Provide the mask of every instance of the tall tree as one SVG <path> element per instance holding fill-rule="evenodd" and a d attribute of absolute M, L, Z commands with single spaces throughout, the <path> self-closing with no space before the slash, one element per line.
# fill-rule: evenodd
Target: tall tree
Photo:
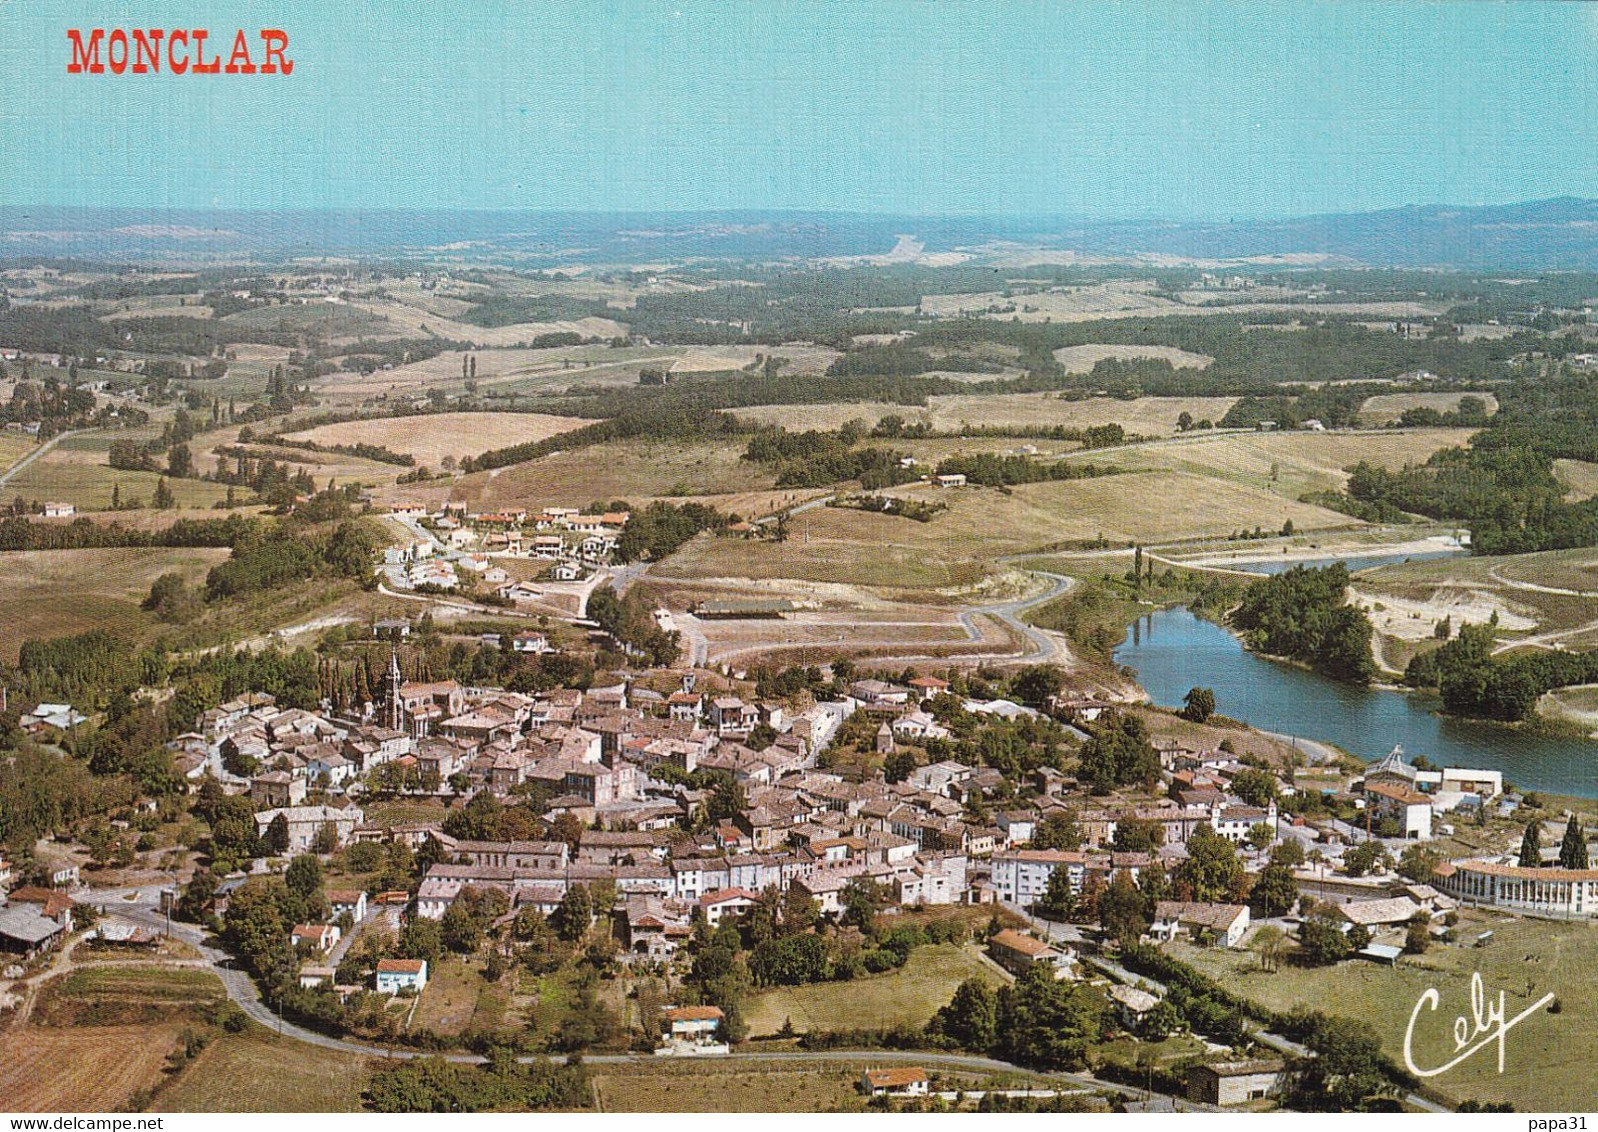
<path fill-rule="evenodd" d="M 1176 870 L 1176 882 L 1179 890 L 1185 889 L 1193 900 L 1206 902 L 1234 900 L 1239 894 L 1244 880 L 1244 869 L 1233 844 L 1207 824 L 1199 824 L 1190 837 L 1187 845 L 1189 856 Z"/>
<path fill-rule="evenodd" d="M 1519 866 L 1525 868 L 1541 867 L 1541 821 L 1533 820 L 1526 825 L 1521 844 L 1518 861 Z"/>
<path fill-rule="evenodd" d="M 1151 923 L 1151 908 L 1144 894 L 1137 886 L 1128 870 L 1123 869 L 1118 871 L 1108 888 L 1099 899 L 1098 913 L 1100 923 L 1106 933 L 1120 942 L 1124 948 L 1136 943 Z"/>
<path fill-rule="evenodd" d="M 979 979 L 968 979 L 960 984 L 950 1002 L 938 1011 L 934 1019 L 935 1029 L 956 1042 L 961 1048 L 986 1052 L 991 1048 L 996 1038 L 996 1022 L 997 1000 L 993 989 Z"/>
<path fill-rule="evenodd" d="M 1588 852 L 1586 839 L 1578 815 L 1571 813 L 1559 850 L 1559 866 L 1566 869 L 1588 869 Z"/>
<path fill-rule="evenodd" d="M 1193 687 L 1185 695 L 1182 716 L 1191 722 L 1206 723 L 1216 710 L 1216 702 L 1213 690 L 1206 687 Z"/>
<path fill-rule="evenodd" d="M 1047 920 L 1062 922 L 1071 918 L 1075 911 L 1076 904 L 1075 895 L 1071 888 L 1069 870 L 1061 865 L 1051 872 L 1043 894 L 1031 905 L 1034 914 Z"/>

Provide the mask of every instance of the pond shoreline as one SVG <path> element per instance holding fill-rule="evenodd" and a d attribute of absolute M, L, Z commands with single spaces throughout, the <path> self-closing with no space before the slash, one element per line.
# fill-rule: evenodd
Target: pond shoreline
<path fill-rule="evenodd" d="M 1189 687 L 1206 686 L 1215 690 L 1219 711 L 1259 730 L 1311 738 L 1370 762 L 1400 744 L 1411 756 L 1422 755 L 1442 764 L 1500 770 L 1520 788 L 1598 799 L 1598 746 L 1587 738 L 1553 734 L 1533 726 L 1459 718 L 1435 711 L 1435 696 L 1415 690 L 1348 685 L 1318 674 L 1305 665 L 1253 652 L 1228 628 L 1175 604 L 1138 617 L 1113 655 L 1116 664 L 1134 669 L 1136 681 L 1156 706 L 1178 708 Z"/>

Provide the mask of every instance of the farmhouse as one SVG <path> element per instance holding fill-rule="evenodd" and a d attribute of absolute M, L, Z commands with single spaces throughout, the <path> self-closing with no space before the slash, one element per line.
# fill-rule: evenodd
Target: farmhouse
<path fill-rule="evenodd" d="M 699 899 L 699 905 L 708 924 L 714 928 L 726 917 L 740 915 L 756 902 L 758 895 L 741 888 L 726 888 L 707 894 Z"/>
<path fill-rule="evenodd" d="M 1234 948 L 1238 946 L 1250 923 L 1249 909 L 1243 905 L 1166 901 L 1159 901 L 1156 906 L 1155 916 L 1149 931 L 1151 937 L 1162 942 L 1170 942 L 1185 933 L 1197 940 L 1212 939 L 1215 946 Z"/>
<path fill-rule="evenodd" d="M 336 925 L 327 924 L 309 925 L 301 924 L 294 927 L 291 933 L 291 942 L 295 948 L 305 947 L 317 952 L 326 952 L 337 944 L 342 934 Z"/>
<path fill-rule="evenodd" d="M 1006 929 L 995 934 L 989 941 L 989 951 L 994 961 L 1018 976 L 1034 966 L 1043 965 L 1053 968 L 1056 979 L 1069 977 L 1074 960 L 1070 952 L 1063 952 L 1042 941 L 1012 929 Z"/>
<path fill-rule="evenodd" d="M 428 977 L 428 965 L 426 960 L 412 959 L 379 959 L 375 974 L 375 989 L 380 993 L 395 994 L 406 989 L 419 992 L 425 988 Z"/>
<path fill-rule="evenodd" d="M 663 1045 L 655 1052 L 663 1054 L 725 1053 L 729 1047 L 717 1039 L 724 1020 L 723 1010 L 715 1006 L 688 1006 L 666 1009 L 661 1017 L 664 1030 Z"/>
<path fill-rule="evenodd" d="M 53 948 L 63 941 L 73 926 L 73 901 L 63 894 L 42 888 L 24 887 L 16 890 L 0 908 L 0 950 L 28 957 Z"/>
<path fill-rule="evenodd" d="M 322 805 L 310 806 L 294 806 L 258 812 L 255 818 L 259 834 L 264 837 L 274 818 L 281 814 L 288 824 L 289 852 L 304 852 L 311 849 L 320 830 L 325 827 L 331 827 L 336 845 L 344 845 L 355 828 L 363 822 L 364 814 L 358 807 L 338 808 Z"/>
<path fill-rule="evenodd" d="M 862 1076 L 862 1090 L 869 1096 L 912 1097 L 929 1095 L 930 1081 L 925 1069 L 917 1067 L 895 1067 L 883 1069 L 867 1069 Z"/>
<path fill-rule="evenodd" d="M 1274 1095 L 1280 1091 L 1284 1078 L 1285 1063 L 1275 1059 L 1257 1059 L 1195 1066 L 1188 1072 L 1188 1100 L 1198 1103 L 1221 1106 L 1232 1106 Z"/>
<path fill-rule="evenodd" d="M 327 896 L 333 917 L 336 918 L 347 913 L 357 923 L 365 917 L 367 909 L 367 896 L 363 890 L 353 889 L 351 890 L 328 890 Z"/>

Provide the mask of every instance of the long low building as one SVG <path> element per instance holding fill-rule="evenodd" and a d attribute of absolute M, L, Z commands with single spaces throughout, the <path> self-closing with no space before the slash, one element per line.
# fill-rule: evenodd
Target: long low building
<path fill-rule="evenodd" d="M 1531 868 L 1478 860 L 1463 860 L 1440 864 L 1435 873 L 1434 886 L 1461 901 L 1550 916 L 1590 916 L 1598 914 L 1598 869 L 1573 870 L 1554 867 Z"/>

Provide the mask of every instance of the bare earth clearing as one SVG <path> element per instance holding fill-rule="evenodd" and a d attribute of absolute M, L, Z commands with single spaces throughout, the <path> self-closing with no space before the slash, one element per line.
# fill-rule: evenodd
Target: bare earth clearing
<path fill-rule="evenodd" d="M 1110 344 L 1091 344 L 1065 347 L 1055 350 L 1053 356 L 1070 373 L 1089 373 L 1099 361 L 1110 359 L 1123 360 L 1146 358 L 1169 361 L 1175 368 L 1205 369 L 1213 362 L 1213 358 L 1174 347 L 1160 346 Z"/>
<path fill-rule="evenodd" d="M 1068 401 L 1053 393 L 976 395 L 972 394 L 938 395 L 928 398 L 927 408 L 880 402 L 831 403 L 822 405 L 760 406 L 732 410 L 741 419 L 781 425 L 790 430 L 831 429 L 855 419 L 874 426 L 883 416 L 898 415 L 908 423 L 926 423 L 939 432 L 955 432 L 970 428 L 999 427 L 1085 428 L 1117 423 L 1134 435 L 1165 436 L 1174 432 L 1181 413 L 1188 412 L 1195 422 L 1206 418 L 1217 422 L 1237 400 L 1231 397 L 1145 398 L 1130 401 L 1108 398 Z"/>
<path fill-rule="evenodd" d="M 309 440 L 326 445 L 372 444 L 415 457 L 419 464 L 436 468 L 444 457 L 476 456 L 487 451 L 546 439 L 591 423 L 587 419 L 530 413 L 444 413 L 413 417 L 377 419 L 330 424 L 288 435 L 290 439 Z"/>
<path fill-rule="evenodd" d="M 1497 398 L 1492 393 L 1404 393 L 1376 395 L 1366 400 L 1359 411 L 1360 421 L 1365 424 L 1382 425 L 1397 421 L 1405 410 L 1416 408 L 1428 408 L 1443 412 L 1450 412 L 1458 409 L 1460 401 L 1466 397 L 1473 397 L 1483 402 L 1489 415 L 1496 413 L 1498 406 Z"/>

